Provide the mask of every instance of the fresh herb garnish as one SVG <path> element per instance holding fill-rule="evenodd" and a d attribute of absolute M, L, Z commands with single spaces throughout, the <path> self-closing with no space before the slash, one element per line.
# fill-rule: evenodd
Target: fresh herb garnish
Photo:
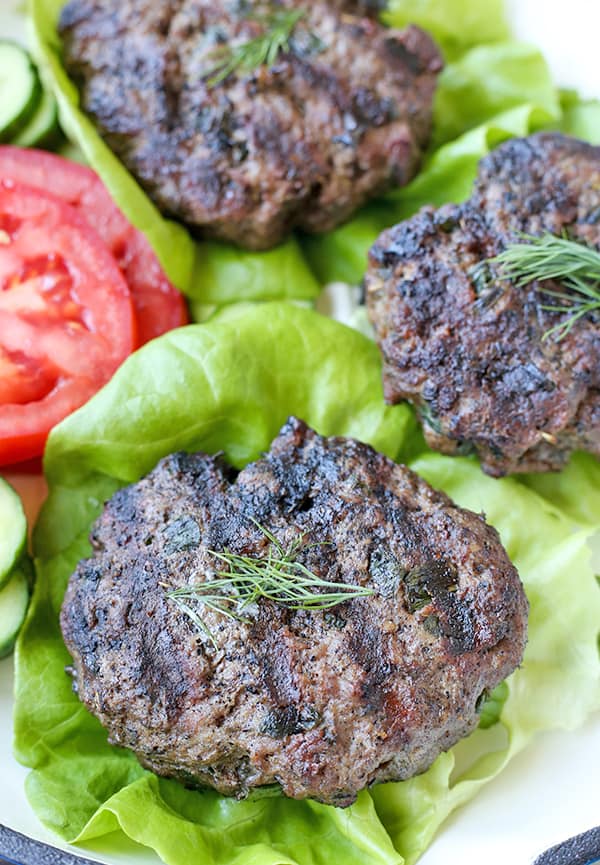
<path fill-rule="evenodd" d="M 518 288 L 534 281 L 542 282 L 550 280 L 561 283 L 566 291 L 540 287 L 538 291 L 563 302 L 541 305 L 543 310 L 565 314 L 569 317 L 544 333 L 543 340 L 557 334 L 557 342 L 569 333 L 578 320 L 590 312 L 600 309 L 600 252 L 581 242 L 547 233 L 541 236 L 522 234 L 522 242 L 509 245 L 502 253 L 477 265 L 470 273 L 475 281 L 489 264 L 498 264 L 500 277 L 513 280 Z"/>
<path fill-rule="evenodd" d="M 214 637 L 200 615 L 189 604 L 194 602 L 237 621 L 248 622 L 243 612 L 261 598 L 266 599 L 292 610 L 326 610 L 353 598 L 373 595 L 373 589 L 350 584 L 331 582 L 316 575 L 297 559 L 299 552 L 321 544 L 306 544 L 306 534 L 299 535 L 286 549 L 265 527 L 252 520 L 265 537 L 271 542 L 265 557 L 244 556 L 228 551 L 221 552 L 209 551 L 210 556 L 227 567 L 215 571 L 215 578 L 180 588 L 170 589 L 166 594 L 215 645 Z"/>
<path fill-rule="evenodd" d="M 215 64 L 208 74 L 212 76 L 207 82 L 209 87 L 213 87 L 225 79 L 228 75 L 237 70 L 250 72 L 263 65 L 270 66 L 274 64 L 280 52 L 288 51 L 290 37 L 299 20 L 305 15 L 305 10 L 277 10 L 266 16 L 254 16 L 252 20 L 259 22 L 266 27 L 263 33 L 234 47 L 226 46 L 216 51 L 222 55 L 216 58 Z"/>

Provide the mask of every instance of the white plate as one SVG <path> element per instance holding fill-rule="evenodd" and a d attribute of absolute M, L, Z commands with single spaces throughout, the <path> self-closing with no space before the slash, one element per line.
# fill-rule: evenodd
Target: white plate
<path fill-rule="evenodd" d="M 420 862 L 424 865 L 467 865 L 484 862 L 488 865 L 508 865 L 531 862 L 544 849 L 600 823 L 600 715 L 575 732 L 559 732 L 540 736 L 470 803 L 452 815 Z M 517 35 L 539 46 L 547 57 L 558 83 L 578 88 L 586 97 L 600 96 L 600 64 L 598 60 L 598 35 L 600 31 L 600 0 L 523 0 L 507 0 Z M 25 769 L 16 763 L 11 750 L 12 728 L 12 660 L 6 659 L 0 666 L 0 823 L 63 849 L 75 849 L 61 843 L 40 824 L 28 805 L 24 792 Z M 161 861 L 151 851 L 133 844 L 117 849 L 111 837 L 79 853 L 109 864 L 156 865 Z M 2 37 L 23 38 L 23 21 L 14 11 L 22 4 L 16 0 L 0 0 L 0 33 Z"/>

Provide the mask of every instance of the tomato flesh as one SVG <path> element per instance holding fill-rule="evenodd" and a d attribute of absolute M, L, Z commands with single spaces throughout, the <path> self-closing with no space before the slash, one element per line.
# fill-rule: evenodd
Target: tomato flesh
<path fill-rule="evenodd" d="M 76 210 L 54 196 L 20 184 L 5 181 L 0 184 L 0 464 L 13 463 L 40 455 L 50 429 L 91 397 L 112 375 L 136 345 L 136 324 L 129 288 L 117 264 L 96 233 Z"/>
<path fill-rule="evenodd" d="M 0 146 L 0 176 L 47 192 L 76 208 L 87 222 L 94 228 L 112 253 L 129 286 L 136 315 L 138 331 L 138 346 L 169 330 L 186 324 L 188 320 L 186 303 L 182 295 L 169 282 L 145 236 L 131 225 L 114 203 L 102 181 L 91 169 L 44 151 L 26 150 L 10 146 Z"/>

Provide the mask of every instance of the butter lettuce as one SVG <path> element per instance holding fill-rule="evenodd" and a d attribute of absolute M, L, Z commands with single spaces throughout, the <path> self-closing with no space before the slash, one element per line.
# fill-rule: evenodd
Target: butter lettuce
<path fill-rule="evenodd" d="M 526 135 L 544 128 L 558 125 L 562 119 L 561 105 L 546 63 L 537 49 L 517 42 L 502 42 L 469 49 L 446 67 L 442 73 L 434 105 L 434 140 L 421 171 L 411 183 L 387 195 L 384 200 L 368 205 L 351 221 L 326 235 L 303 238 L 304 250 L 319 280 L 324 283 L 336 281 L 359 283 L 366 268 L 368 249 L 383 229 L 412 215 L 424 206 L 463 201 L 470 195 L 479 160 L 506 139 Z"/>
<path fill-rule="evenodd" d="M 419 25 L 432 34 L 441 47 L 447 59 L 460 56 L 469 48 L 475 45 L 501 41 L 509 37 L 510 31 L 505 17 L 503 0 L 488 0 L 484 3 L 479 0 L 447 0 L 443 3 L 438 0 L 389 0 L 386 11 L 383 17 L 390 26 L 401 27 L 411 24 Z"/>
<path fill-rule="evenodd" d="M 583 511 L 579 499 L 594 485 L 581 464 L 552 480 L 548 497 L 534 480 L 495 480 L 483 476 L 476 461 L 443 457 L 426 451 L 409 407 L 383 404 L 378 351 L 369 339 L 312 311 L 283 303 L 230 307 L 207 323 L 172 331 L 131 356 L 101 393 L 52 431 L 44 459 L 50 494 L 35 531 L 35 550 L 38 577 L 31 608 L 17 647 L 15 746 L 17 757 L 30 768 L 26 794 L 41 820 L 65 839 L 85 845 L 119 833 L 156 851 L 170 865 L 201 861 L 205 865 L 329 865 L 332 861 L 360 865 L 414 863 L 447 815 L 500 771 L 536 731 L 574 727 L 600 705 L 600 670 L 596 642 L 600 613 L 600 595 L 589 562 L 588 536 L 600 525 L 600 499 L 592 497 Z M 294 413 L 325 434 L 353 435 L 397 459 L 412 459 L 413 468 L 464 505 L 485 513 L 498 530 L 523 579 L 531 604 L 529 641 L 522 667 L 509 678 L 497 725 L 481 730 L 439 758 L 427 773 L 408 782 L 383 785 L 362 793 L 355 806 L 343 811 L 313 802 L 288 800 L 278 794 L 236 802 L 212 792 L 194 792 L 144 771 L 130 753 L 110 746 L 103 728 L 79 703 L 63 670 L 69 659 L 59 631 L 58 614 L 66 583 L 79 558 L 89 554 L 88 532 L 105 499 L 122 485 L 139 479 L 161 456 L 178 449 L 220 451 L 238 468 L 265 451 L 287 416 Z"/>
<path fill-rule="evenodd" d="M 560 123 L 560 129 L 565 133 L 583 139 L 595 145 L 600 145 L 600 100 L 581 100 L 575 91 L 564 91 L 561 95 L 562 117 Z"/>
<path fill-rule="evenodd" d="M 510 109 L 443 145 L 430 156 L 424 168 L 411 183 L 389 195 L 386 200 L 377 202 L 366 207 L 353 220 L 326 235 L 303 238 L 304 251 L 321 283 L 341 281 L 357 284 L 361 281 L 367 266 L 368 250 L 382 230 L 412 215 L 427 204 L 438 206 L 447 202 L 459 203 L 469 197 L 480 159 L 506 139 L 517 136 L 523 136 L 557 122 L 560 115 L 541 107 L 528 103 Z"/>
<path fill-rule="evenodd" d="M 427 450 L 409 407 L 383 404 L 378 351 L 367 338 L 312 312 L 283 303 L 225 308 L 207 323 L 173 331 L 134 354 L 96 397 L 52 431 L 44 462 L 51 494 L 34 531 L 38 582 L 16 653 L 15 754 L 30 770 L 26 793 L 40 819 L 65 839 L 85 845 L 117 844 L 122 851 L 134 842 L 155 850 L 169 865 L 208 865 L 400 865 L 416 861 L 449 813 L 469 799 L 540 731 L 575 727 L 600 706 L 600 668 L 597 649 L 600 596 L 590 564 L 589 537 L 600 528 L 600 464 L 580 453 L 561 474 L 493 480 L 482 475 L 476 460 L 444 458 Z M 111 493 L 149 471 L 160 457 L 177 449 L 220 451 L 238 468 L 259 456 L 292 412 L 325 434 L 352 435 L 411 465 L 432 483 L 495 524 L 521 574 L 531 605 L 529 641 L 523 666 L 513 674 L 490 716 L 499 722 L 478 731 L 438 759 L 427 773 L 407 782 L 382 785 L 362 794 L 354 807 L 343 811 L 311 802 L 294 802 L 277 795 L 232 802 L 212 792 L 192 792 L 143 770 L 131 754 L 108 745 L 105 731 L 78 701 L 63 670 L 69 659 L 58 628 L 58 613 L 68 578 L 79 559 L 89 553 L 89 527 Z M 223 244 L 195 242 L 181 226 L 162 217 L 77 108 L 77 94 L 61 65 L 56 23 L 63 0 L 30 0 L 33 43 L 45 77 L 57 94 L 63 123 L 131 221 L 145 232 L 172 280 L 200 307 L 279 298 L 312 300 L 323 282 L 339 279 L 357 283 L 365 270 L 366 251 L 381 229 L 424 206 L 467 198 L 479 158 L 508 137 L 550 126 L 600 143 L 600 105 L 556 92 L 543 59 L 534 48 L 510 41 L 500 0 L 390 0 L 387 20 L 396 27 L 412 21 L 429 29 L 441 44 L 447 63 L 436 98 L 434 141 L 414 182 L 366 208 L 347 225 L 321 238 L 294 239 L 269 253 L 248 253 Z"/>

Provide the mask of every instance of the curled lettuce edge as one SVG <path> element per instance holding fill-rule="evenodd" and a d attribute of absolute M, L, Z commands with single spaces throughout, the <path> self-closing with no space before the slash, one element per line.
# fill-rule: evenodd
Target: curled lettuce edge
<path fill-rule="evenodd" d="M 382 401 L 378 350 L 366 337 L 312 311 L 282 302 L 226 310 L 207 323 L 172 331 L 131 356 L 99 395 L 53 430 L 44 462 L 51 492 L 36 529 L 37 583 L 33 604 L 18 645 L 15 724 L 17 757 L 33 769 L 27 780 L 27 794 L 40 819 L 70 842 L 84 843 L 120 827 L 131 838 L 154 849 L 170 865 L 185 865 L 193 852 L 209 865 L 249 862 L 297 865 L 314 862 L 399 863 L 416 861 L 449 813 L 474 795 L 541 730 L 576 727 L 600 705 L 599 666 L 596 641 L 600 616 L 600 597 L 589 561 L 588 539 L 600 522 L 600 506 L 596 503 L 586 523 L 576 504 L 596 483 L 593 471 L 556 475 L 543 496 L 524 479 L 495 480 L 482 475 L 476 460 L 444 457 L 424 450 L 412 413 L 405 404 L 388 408 Z M 123 484 L 134 481 L 154 465 L 158 457 L 177 449 L 220 451 L 238 468 L 265 451 L 286 416 L 293 412 L 323 433 L 349 435 L 365 440 L 397 460 L 408 459 L 415 470 L 462 505 L 487 514 L 520 572 L 531 602 L 530 635 L 523 665 L 508 679 L 508 693 L 497 725 L 477 732 L 440 757 L 427 772 L 406 782 L 382 785 L 362 793 L 356 805 L 343 811 L 309 801 L 297 802 L 280 796 L 232 801 L 211 792 L 192 792 L 143 770 L 132 755 L 108 745 L 105 731 L 72 694 L 63 668 L 69 659 L 56 622 L 67 578 L 78 560 L 89 553 L 88 531 L 104 500 Z M 505 740 L 480 754 L 481 746 L 501 729 Z"/>
<path fill-rule="evenodd" d="M 387 408 L 382 403 L 378 360 L 372 344 L 338 325 L 318 323 L 312 312 L 269 303 L 263 309 L 232 307 L 203 325 L 172 333 L 133 356 L 104 391 L 52 433 L 45 465 L 52 493 L 36 529 L 38 582 L 16 657 L 15 754 L 28 767 L 27 794 L 42 822 L 73 843 L 114 841 L 120 849 L 131 839 L 155 850 L 169 865 L 184 865 L 201 855 L 206 865 L 284 865 L 416 862 L 448 815 L 492 778 L 542 729 L 575 728 L 600 705 L 598 646 L 599 594 L 589 562 L 588 540 L 600 524 L 600 466 L 593 458 L 579 453 L 562 473 L 491 481 L 472 460 L 454 460 L 426 452 L 407 406 Z M 345 811 L 279 797 L 232 802 L 212 793 L 193 793 L 143 770 L 132 755 L 109 746 L 103 729 L 74 698 L 62 669 L 69 659 L 58 629 L 57 615 L 69 570 L 88 550 L 88 527 L 107 497 L 151 468 L 158 457 L 178 447 L 222 450 L 239 467 L 267 448 L 286 412 L 298 413 L 321 432 L 361 437 L 396 459 L 402 459 L 465 506 L 487 511 L 523 576 L 532 606 L 530 640 L 522 667 L 511 677 L 498 724 L 475 733 L 439 758 L 425 774 L 402 783 L 382 785 L 362 793 L 356 805 Z M 246 254 L 222 244 L 195 244 L 182 227 L 162 218 L 77 107 L 77 95 L 60 62 L 56 20 L 64 0 L 30 0 L 32 42 L 44 76 L 57 94 L 63 123 L 131 221 L 146 234 L 170 277 L 200 308 L 285 297 L 312 300 L 321 283 L 340 279 L 358 283 L 364 271 L 366 252 L 380 230 L 425 205 L 466 198 L 480 158 L 506 138 L 552 127 L 600 143 L 600 105 L 563 93 L 559 102 L 540 52 L 511 43 L 500 0 L 483 5 L 477 0 L 390 0 L 388 22 L 397 27 L 412 21 L 430 30 L 441 44 L 447 63 L 436 100 L 436 144 L 413 183 L 368 207 L 345 226 L 321 238 L 296 239 L 266 255 Z M 179 400 L 170 391 L 169 374 L 197 352 L 198 375 L 188 389 L 176 388 Z M 528 81 L 515 76 L 516 59 L 528 69 Z M 485 73 L 492 63 L 499 79 Z"/>

